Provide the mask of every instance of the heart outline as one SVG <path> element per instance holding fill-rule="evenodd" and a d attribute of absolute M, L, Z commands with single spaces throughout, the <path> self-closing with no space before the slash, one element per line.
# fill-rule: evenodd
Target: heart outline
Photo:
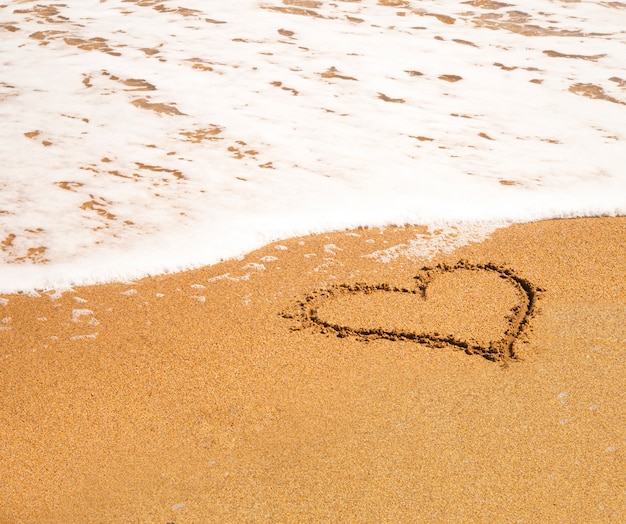
<path fill-rule="evenodd" d="M 412 289 L 395 287 L 385 283 L 379 284 L 369 284 L 362 282 L 351 284 L 339 284 L 315 290 L 298 302 L 295 314 L 282 313 L 282 317 L 298 319 L 303 328 L 315 327 L 322 333 L 332 333 L 341 338 L 352 336 L 364 341 L 379 339 L 410 341 L 438 348 L 451 347 L 471 355 L 478 355 L 490 361 L 505 363 L 520 360 L 514 349 L 515 343 L 530 329 L 530 321 L 537 311 L 537 301 L 543 290 L 511 269 L 491 262 L 473 264 L 464 259 L 453 265 L 441 264 L 431 267 L 426 266 L 421 268 L 419 274 L 413 277 L 416 282 L 416 288 Z M 318 316 L 317 306 L 325 301 L 343 294 L 367 294 L 377 292 L 387 292 L 413 294 L 426 299 L 426 291 L 430 283 L 441 274 L 458 270 L 485 271 L 494 273 L 514 287 L 520 300 L 505 317 L 508 326 L 499 340 L 492 341 L 486 346 L 472 340 L 465 340 L 454 335 L 436 333 L 389 330 L 381 328 L 355 328 L 326 321 Z"/>

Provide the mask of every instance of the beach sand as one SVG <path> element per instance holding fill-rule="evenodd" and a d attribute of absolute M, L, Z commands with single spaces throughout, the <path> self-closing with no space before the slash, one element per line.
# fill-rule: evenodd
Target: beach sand
<path fill-rule="evenodd" d="M 291 239 L 266 246 L 242 258 L 205 268 L 128 283 L 76 288 L 70 292 L 3 296 L 0 313 L 0 523 L 413 522 L 626 522 L 626 217 L 545 221 L 499 229 L 489 239 L 428 259 L 406 257 L 400 247 L 386 252 L 388 261 L 366 255 L 407 243 L 426 230 L 418 227 L 367 229 Z"/>

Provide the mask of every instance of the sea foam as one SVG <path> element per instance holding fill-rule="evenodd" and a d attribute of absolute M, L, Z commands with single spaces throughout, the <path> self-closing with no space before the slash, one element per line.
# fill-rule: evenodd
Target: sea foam
<path fill-rule="evenodd" d="M 0 80 L 0 148 L 3 166 L 0 176 L 0 290 L 5 293 L 127 279 L 216 263 L 282 238 L 354 227 L 412 223 L 441 227 L 479 228 L 548 218 L 624 214 L 626 210 L 626 82 L 623 65 L 626 11 L 620 2 L 567 2 L 530 0 L 522 3 L 447 0 L 433 4 L 419 1 L 339 2 L 305 0 L 231 1 L 227 2 L 118 0 L 55 3 L 38 0 L 0 5 L 2 73 Z"/>

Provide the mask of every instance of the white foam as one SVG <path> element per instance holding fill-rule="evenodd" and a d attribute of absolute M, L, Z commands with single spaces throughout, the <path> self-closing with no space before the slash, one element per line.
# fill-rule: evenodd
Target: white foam
<path fill-rule="evenodd" d="M 95 333 L 82 335 L 78 335 L 72 336 L 69 339 L 72 341 L 76 341 L 93 339 L 97 338 L 98 334 L 97 332 Z"/>
<path fill-rule="evenodd" d="M 412 223 L 441 227 L 465 223 L 520 222 L 547 218 L 626 214 L 625 88 L 623 63 L 626 11 L 611 3 L 542 1 L 536 0 L 489 9 L 454 0 L 432 4 L 412 0 L 397 8 L 368 2 L 313 2 L 307 10 L 319 16 L 304 16 L 295 2 L 237 0 L 216 3 L 197 0 L 158 3 L 116 0 L 63 3 L 24 1 L 0 6 L 1 32 L 0 126 L 0 291 L 7 293 L 128 279 L 204 265 L 240 255 L 280 238 L 364 226 Z"/>
<path fill-rule="evenodd" d="M 93 311 L 88 309 L 73 309 L 72 312 L 72 322 L 79 322 L 82 316 L 93 315 Z"/>
<path fill-rule="evenodd" d="M 450 226 L 416 235 L 416 239 L 410 240 L 408 244 L 400 244 L 365 255 L 364 258 L 371 258 L 383 263 L 387 263 L 402 256 L 412 259 L 431 259 L 438 253 L 449 253 L 460 247 L 470 243 L 483 241 L 502 224 L 459 224 L 461 225 Z"/>

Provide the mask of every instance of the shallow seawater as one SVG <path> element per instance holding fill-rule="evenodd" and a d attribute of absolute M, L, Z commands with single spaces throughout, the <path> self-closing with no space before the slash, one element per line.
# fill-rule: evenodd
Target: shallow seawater
<path fill-rule="evenodd" d="M 116 0 L 69 3 L 26 0 L 0 5 L 0 52 L 3 72 L 0 82 L 0 149 L 3 162 L 0 181 L 0 291 L 6 292 L 126 279 L 202 265 L 242 254 L 275 239 L 357 226 L 414 223 L 435 228 L 457 226 L 469 240 L 504 223 L 559 217 L 626 213 L 626 130 L 626 79 L 623 62 L 626 33 L 626 2 L 531 1 L 514 3 L 485 0 L 427 2 L 403 0 L 355 1 L 288 0 L 213 2 L 198 1 Z M 438 249 L 442 235 L 432 235 Z"/>

